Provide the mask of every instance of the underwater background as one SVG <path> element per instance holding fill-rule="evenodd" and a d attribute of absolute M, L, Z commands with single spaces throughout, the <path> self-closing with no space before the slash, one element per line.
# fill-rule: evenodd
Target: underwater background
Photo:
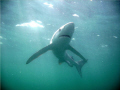
<path fill-rule="evenodd" d="M 1 89 L 4 90 L 119 90 L 120 80 L 120 2 L 113 0 L 96 0 L 98 1 L 92 0 L 1 0 L 1 26 L 0 43 L 1 49 L 0 47 L 1 54 L 0 59 L 1 57 Z M 26 62 L 30 56 L 42 48 L 48 45 L 52 36 L 55 31 L 68 22 L 74 22 L 75 26 L 75 31 L 71 40 L 70 45 L 80 52 L 88 61 L 82 68 L 82 78 L 75 67 L 69 67 L 66 63 L 58 64 L 58 59 L 53 55 L 52 51 L 48 51 L 33 61 L 29 64 L 26 64 Z M 68 51 L 69 54 L 77 61 L 81 59 L 74 54 Z"/>

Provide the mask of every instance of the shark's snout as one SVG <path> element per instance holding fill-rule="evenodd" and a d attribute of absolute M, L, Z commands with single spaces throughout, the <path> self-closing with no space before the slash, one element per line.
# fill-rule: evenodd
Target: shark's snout
<path fill-rule="evenodd" d="M 65 26 L 68 27 L 74 28 L 74 23 L 72 22 L 67 23 Z"/>

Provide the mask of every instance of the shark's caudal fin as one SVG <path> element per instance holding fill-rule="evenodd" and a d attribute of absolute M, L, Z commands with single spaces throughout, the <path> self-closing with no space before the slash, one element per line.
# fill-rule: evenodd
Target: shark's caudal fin
<path fill-rule="evenodd" d="M 36 58 L 38 57 L 49 50 L 53 49 L 52 48 L 52 44 L 49 45 L 41 49 L 30 57 L 27 61 L 26 64 L 30 63 L 32 61 Z"/>
<path fill-rule="evenodd" d="M 88 61 L 82 61 L 84 60 L 80 61 L 77 61 L 77 63 L 76 67 L 81 77 L 82 77 L 82 73 L 81 70 L 82 66 Z"/>

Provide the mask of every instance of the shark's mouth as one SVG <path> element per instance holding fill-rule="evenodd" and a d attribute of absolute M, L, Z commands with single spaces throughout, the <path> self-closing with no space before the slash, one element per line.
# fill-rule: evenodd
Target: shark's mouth
<path fill-rule="evenodd" d="M 66 37 L 71 38 L 69 35 L 62 35 L 59 37 Z"/>

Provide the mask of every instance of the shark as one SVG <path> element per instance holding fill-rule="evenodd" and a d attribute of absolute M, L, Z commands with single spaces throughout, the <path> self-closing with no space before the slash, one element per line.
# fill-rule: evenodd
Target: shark
<path fill-rule="evenodd" d="M 73 22 L 68 22 L 70 23 L 67 23 L 59 28 L 53 35 L 50 41 L 50 44 L 41 49 L 35 53 L 27 60 L 26 64 L 28 64 L 32 61 L 34 60 L 41 55 L 50 50 L 52 51 L 54 55 L 58 58 L 58 63 L 60 64 L 64 62 L 65 62 L 71 67 L 75 66 L 78 71 L 78 72 L 82 78 L 81 67 L 82 69 L 83 65 L 87 62 L 87 59 L 86 59 L 75 49 L 70 45 L 70 42 L 72 38 L 72 36 L 74 32 L 74 28 L 75 26 Z M 81 58 L 81 60 L 77 61 L 74 60 L 67 52 L 67 50 L 69 50 Z"/>

